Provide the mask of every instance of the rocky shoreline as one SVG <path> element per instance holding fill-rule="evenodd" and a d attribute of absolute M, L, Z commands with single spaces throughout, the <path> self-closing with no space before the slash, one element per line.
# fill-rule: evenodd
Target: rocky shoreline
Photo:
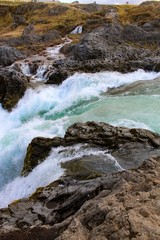
<path fill-rule="evenodd" d="M 137 129 L 118 128 L 102 123 L 89 122 L 85 124 L 75 124 L 68 129 L 64 138 L 67 145 L 75 144 L 80 142 L 84 144 L 87 142 L 91 145 L 97 145 L 97 149 L 101 146 L 112 149 L 112 154 L 118 159 L 119 156 L 126 161 L 126 156 L 128 152 L 128 160 L 132 163 L 133 154 L 137 161 L 138 154 L 141 161 L 140 166 L 136 169 L 128 170 L 112 173 L 104 174 L 100 177 L 86 180 L 77 180 L 73 177 L 64 177 L 43 188 L 39 188 L 29 199 L 22 199 L 11 204 L 6 208 L 0 210 L 0 237 L 2 240 L 11 239 L 41 239 L 45 240 L 54 239 L 73 239 L 78 240 L 80 235 L 82 239 L 154 239 L 158 239 L 160 235 L 159 218 L 160 214 L 159 210 L 160 188 L 160 160 L 159 156 L 160 146 L 160 136 L 147 130 Z M 64 140 L 59 138 L 49 139 L 44 139 L 40 138 L 32 141 L 31 145 L 28 149 L 28 153 L 30 160 L 34 161 L 35 156 L 40 158 L 46 147 L 55 147 L 64 144 Z M 32 148 L 32 155 L 30 152 Z"/>
<path fill-rule="evenodd" d="M 38 188 L 36 192 L 28 198 L 17 200 L 5 208 L 0 209 L 0 240 L 28 240 L 32 239 L 45 240 L 90 240 L 128 240 L 132 239 L 143 240 L 160 240 L 160 135 L 149 130 L 123 127 L 117 127 L 101 122 L 93 122 L 77 123 L 70 126 L 63 137 L 44 138 L 39 136 L 32 139 L 27 149 L 21 176 L 25 177 L 49 156 L 52 151 L 61 147 L 58 153 L 65 152 L 66 156 L 72 154 L 77 146 L 81 156 L 65 162 L 61 162 L 60 166 L 64 169 L 64 174 L 57 180 L 45 187 Z M 36 85 L 32 78 L 43 64 L 52 64 L 45 69 L 42 75 L 45 79 L 43 85 L 48 84 L 59 85 L 70 76 L 78 72 L 88 72 L 93 73 L 103 71 L 118 71 L 124 73 L 131 72 L 141 68 L 147 71 L 160 72 L 160 21 L 158 15 L 153 19 L 138 22 L 137 16 L 141 19 L 141 15 L 135 15 L 135 22 L 129 20 L 124 24 L 118 13 L 118 8 L 101 6 L 94 4 L 73 6 L 69 7 L 56 5 L 52 9 L 49 5 L 29 3 L 15 7 L 7 8 L 0 6 L 0 17 L 6 16 L 8 9 L 14 20 L 11 28 L 15 29 L 24 27 L 21 36 L 10 38 L 3 38 L 0 44 L 0 102 L 3 108 L 11 112 L 25 93 L 27 89 Z M 25 62 L 26 54 L 43 53 L 43 48 L 64 42 L 64 35 L 69 34 L 76 27 L 73 23 L 65 28 L 62 24 L 43 32 L 38 32 L 38 23 L 46 26 L 51 23 L 50 28 L 54 22 L 46 22 L 45 14 L 51 18 L 60 15 L 67 12 L 81 14 L 84 31 L 76 40 L 71 43 L 63 44 L 59 59 L 46 56 L 42 59 L 35 60 L 33 56 Z M 148 81 L 140 81 L 113 89 L 108 89 L 105 94 L 113 96 L 127 95 L 159 94 L 159 78 Z M 29 11 L 36 13 L 44 8 L 41 16 L 45 19 L 34 20 L 32 24 L 29 15 Z M 27 64 L 29 75 L 25 74 L 22 70 L 21 60 Z M 17 50 L 26 46 L 28 51 Z M 94 148 L 95 154 L 89 154 Z M 129 13 L 130 9 L 126 8 L 125 12 Z M 156 3 L 157 9 L 160 4 Z M 150 2 L 152 8 L 154 3 Z"/>
<path fill-rule="evenodd" d="M 58 85 L 62 83 L 67 77 L 72 75 L 77 72 L 89 72 L 112 71 L 116 71 L 124 73 L 132 72 L 138 69 L 143 69 L 147 71 L 160 71 L 160 25 L 158 17 L 151 21 L 139 24 L 135 22 L 133 23 L 123 24 L 118 17 L 118 10 L 113 7 L 105 9 L 106 15 L 101 20 L 98 26 L 95 20 L 91 28 L 86 27 L 87 21 L 84 25 L 84 32 L 78 36 L 78 42 L 74 43 L 74 38 L 70 32 L 65 32 L 66 35 L 73 37 L 73 43 L 65 44 L 60 50 L 66 57 L 54 60 L 50 59 L 50 67 L 43 73 L 46 77 L 46 84 L 53 84 Z M 16 50 L 22 45 L 31 46 L 32 56 L 34 52 L 33 49 L 36 43 L 42 43 L 42 48 L 39 52 L 39 54 L 44 54 L 43 50 L 48 46 L 57 44 L 63 42 L 64 32 L 56 29 L 57 28 L 47 31 L 40 35 L 36 30 L 36 23 L 24 23 L 20 21 L 19 12 L 27 13 L 29 8 L 33 11 L 47 7 L 49 5 L 29 3 L 17 7 L 15 11 L 19 17 L 15 18 L 19 25 L 23 27 L 23 31 L 20 37 L 4 38 L 0 50 L 1 55 L 0 58 L 0 71 L 3 70 L 4 66 L 9 66 L 17 60 L 26 59 L 23 51 Z M 11 110 L 22 96 L 21 89 L 17 87 L 16 89 L 17 93 L 17 101 L 11 100 L 15 98 L 11 91 L 8 97 L 11 102 L 9 107 L 3 103 L 4 96 L 0 92 L 0 101 L 7 110 Z M 28 63 L 28 67 L 31 74 L 36 73 L 37 69 L 44 64 L 44 58 L 41 62 L 38 58 L 37 63 L 34 57 Z M 86 7 L 94 12 L 98 11 L 103 15 L 102 6 L 95 5 L 93 9 L 92 3 L 91 5 L 86 5 Z M 56 16 L 69 10 L 65 7 L 60 5 L 55 7 Z M 6 89 L 7 83 L 12 84 L 12 77 L 10 77 L 6 80 L 0 80 L 1 84 Z M 11 67 L 13 72 L 13 70 L 18 71 L 22 74 L 21 66 L 16 67 Z M 9 46 L 2 46 L 5 44 L 9 44 Z M 48 14 L 52 12 L 50 8 Z M 155 6 L 150 3 L 151 7 Z M 129 11 L 127 7 L 125 11 Z M 85 11 L 81 9 L 77 11 Z M 71 29 L 75 27 L 74 24 Z M 29 87 L 33 84 L 27 85 Z M 158 2 L 156 6 L 159 6 Z M 116 14 L 110 14 L 116 12 Z"/>
<path fill-rule="evenodd" d="M 152 157 L 146 161 L 136 170 L 131 170 L 110 174 L 97 179 L 79 181 L 68 178 L 63 178 L 53 183 L 46 187 L 38 189 L 36 193 L 29 199 L 23 199 L 10 205 L 7 209 L 0 209 L 1 223 L 0 236 L 2 240 L 9 239 L 41 239 L 45 240 L 54 239 L 73 239 L 78 240 L 80 235 L 82 239 L 158 239 L 160 235 L 159 220 L 159 203 L 160 193 L 159 189 L 160 185 L 159 179 L 160 167 L 159 165 L 160 161 L 159 157 Z"/>

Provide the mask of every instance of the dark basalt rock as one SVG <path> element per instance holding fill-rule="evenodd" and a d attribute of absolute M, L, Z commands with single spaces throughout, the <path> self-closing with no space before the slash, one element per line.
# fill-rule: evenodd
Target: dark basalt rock
<path fill-rule="evenodd" d="M 62 83 L 63 81 L 67 79 L 68 75 L 67 71 L 63 70 L 56 69 L 49 75 L 49 79 L 44 83 L 49 84 L 54 84 L 58 85 Z"/>
<path fill-rule="evenodd" d="M 25 55 L 20 51 L 15 48 L 4 45 L 5 46 L 0 46 L 0 65 L 5 66 L 11 65 L 13 63 L 18 60 L 26 58 L 25 57 Z"/>
<path fill-rule="evenodd" d="M 51 150 L 52 147 L 56 147 L 62 145 L 63 145 L 63 139 L 59 138 L 59 137 L 51 139 L 47 138 L 37 137 L 36 139 L 35 137 L 29 145 L 27 149 L 27 154 L 24 162 L 24 166 L 22 171 L 22 175 L 24 175 L 30 171 L 46 158 L 49 154 Z"/>
<path fill-rule="evenodd" d="M 159 31 L 146 31 L 140 27 L 135 25 L 131 25 L 123 26 L 119 24 L 108 23 L 103 27 L 98 28 L 87 34 L 85 34 L 78 44 L 73 44 L 65 46 L 62 50 L 64 54 L 68 57 L 60 62 L 55 62 L 54 66 L 61 68 L 75 70 L 73 71 L 82 70 L 87 72 L 91 71 L 94 72 L 102 70 L 118 71 L 123 72 L 127 72 L 136 70 L 140 68 L 150 71 L 156 69 L 157 63 L 158 65 L 160 61 L 159 57 L 160 47 L 160 35 Z"/>
<path fill-rule="evenodd" d="M 5 68 L 1 70 L 0 71 L 0 102 L 1 102 L 3 107 L 9 111 L 13 110 L 12 109 L 18 102 L 24 94 L 28 86 L 28 81 L 26 77 L 20 72 L 16 71 L 15 69 L 9 68 Z"/>
<path fill-rule="evenodd" d="M 110 153 L 114 156 L 121 167 L 126 169 L 138 167 L 142 162 L 150 156 L 154 154 L 160 154 L 160 135 L 156 134 L 144 129 L 130 129 L 123 127 L 115 127 L 105 123 L 91 122 L 85 123 L 78 123 L 74 124 L 68 128 L 64 137 L 65 138 L 55 138 L 51 139 L 45 138 L 34 138 L 30 144 L 27 150 L 27 154 L 24 161 L 24 167 L 21 174 L 26 174 L 31 171 L 34 167 L 44 160 L 49 154 L 52 148 L 60 146 L 73 146 L 80 143 L 82 144 L 88 144 L 89 148 L 94 146 L 98 150 L 105 150 Z M 82 162 L 84 161 L 85 157 L 81 160 L 82 168 L 86 168 Z M 79 167 L 77 164 L 77 170 Z M 97 174 L 101 174 L 102 172 Z M 74 161 L 73 166 L 74 168 Z"/>
<path fill-rule="evenodd" d="M 30 45 L 31 45 L 39 43 L 45 43 L 50 42 L 54 40 L 61 42 L 62 41 L 61 38 L 62 36 L 60 32 L 56 30 L 51 30 L 43 34 L 37 34 L 34 28 L 34 25 L 32 24 L 30 24 L 24 28 L 23 32 L 21 37 L 19 37 L 13 38 L 8 41 L 8 45 L 9 44 L 12 46 Z"/>

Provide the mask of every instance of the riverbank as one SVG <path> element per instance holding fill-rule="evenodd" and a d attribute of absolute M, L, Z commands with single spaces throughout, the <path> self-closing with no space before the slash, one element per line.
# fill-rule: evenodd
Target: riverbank
<path fill-rule="evenodd" d="M 0 119 L 1 123 L 0 128 L 0 239 L 4 240 L 39 239 L 47 240 L 51 239 L 96 240 L 113 239 L 117 240 L 128 239 L 143 239 L 156 240 L 160 239 L 159 212 L 160 186 L 159 166 L 160 146 L 160 95 L 159 91 L 160 73 L 160 40 L 159 3 L 136 6 L 125 5 L 121 6 L 109 6 L 93 4 L 82 5 L 31 3 L 6 6 L 0 3 L 0 33 L 2 37 L 0 41 Z"/>

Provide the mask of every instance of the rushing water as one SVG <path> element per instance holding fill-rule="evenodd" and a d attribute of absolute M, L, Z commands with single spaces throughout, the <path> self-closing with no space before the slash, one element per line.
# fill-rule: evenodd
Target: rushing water
<path fill-rule="evenodd" d="M 51 86 L 41 87 L 35 90 L 29 89 L 10 114 L 0 107 L 0 122 L 4 124 L 0 124 L 0 167 L 1 171 L 0 178 L 0 207 L 5 207 L 9 203 L 16 199 L 22 198 L 28 196 L 35 191 L 37 187 L 46 185 L 60 177 L 64 173 L 59 163 L 79 157 L 82 154 L 88 155 L 93 154 L 97 154 L 97 149 L 81 150 L 81 146 L 76 147 L 70 151 L 70 149 L 61 147 L 53 150 L 50 156 L 42 163 L 38 166 L 26 177 L 20 177 L 27 146 L 34 137 L 41 136 L 46 137 L 63 136 L 67 127 L 73 123 L 78 121 L 83 122 L 91 120 L 107 122 L 116 125 L 121 125 L 131 127 L 140 127 L 150 129 L 160 133 L 160 96 L 156 95 L 144 96 L 107 96 L 104 94 L 108 88 L 116 87 L 139 80 L 149 80 L 160 76 L 160 73 L 148 72 L 141 70 L 132 73 L 124 74 L 116 72 L 104 72 L 92 74 L 76 74 L 70 77 L 59 86 Z M 109 158 L 117 168 L 117 170 L 121 168 L 113 157 Z M 67 155 L 66 152 L 73 153 Z M 104 154 L 102 151 L 100 154 Z"/>

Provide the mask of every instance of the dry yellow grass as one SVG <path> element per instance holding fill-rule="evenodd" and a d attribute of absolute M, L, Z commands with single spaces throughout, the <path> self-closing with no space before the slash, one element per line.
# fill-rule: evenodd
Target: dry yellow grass
<path fill-rule="evenodd" d="M 60 31 L 65 34 L 71 31 L 74 26 L 86 24 L 87 19 L 101 19 L 101 22 L 105 22 L 105 14 L 108 8 L 112 6 L 101 5 L 101 10 L 96 12 L 91 13 L 84 11 L 81 5 L 75 6 L 70 4 L 54 3 L 49 3 L 44 4 L 44 8 L 36 8 L 23 14 L 26 20 L 26 24 L 30 23 L 34 23 L 35 29 L 37 33 L 43 33 L 49 30 L 54 29 L 60 30 Z M 124 24 L 133 23 L 143 24 L 143 23 L 151 20 L 160 18 L 160 5 L 151 4 L 151 5 L 136 6 L 134 5 L 114 5 L 114 8 L 117 8 L 119 20 Z M 18 6 L 27 1 L 5 1 L 0 1 L 0 10 L 3 14 L 0 15 L 0 36 L 11 36 L 16 37 L 21 35 L 25 25 L 19 25 L 16 29 L 12 30 L 14 12 L 17 7 Z M 48 14 L 49 10 L 57 7 L 58 6 L 63 6 L 68 8 L 68 10 L 55 16 Z M 78 38 L 75 37 L 75 41 L 78 41 Z M 3 11 L 7 6 L 7 10 Z M 38 3 L 32 3 L 35 4 L 38 6 Z"/>
<path fill-rule="evenodd" d="M 120 19 L 123 24 L 134 23 L 142 24 L 149 21 L 160 18 L 160 5 L 151 4 L 149 5 L 142 5 L 138 6 L 132 5 L 123 5 L 117 6 L 117 7 L 119 13 L 119 17 Z"/>

